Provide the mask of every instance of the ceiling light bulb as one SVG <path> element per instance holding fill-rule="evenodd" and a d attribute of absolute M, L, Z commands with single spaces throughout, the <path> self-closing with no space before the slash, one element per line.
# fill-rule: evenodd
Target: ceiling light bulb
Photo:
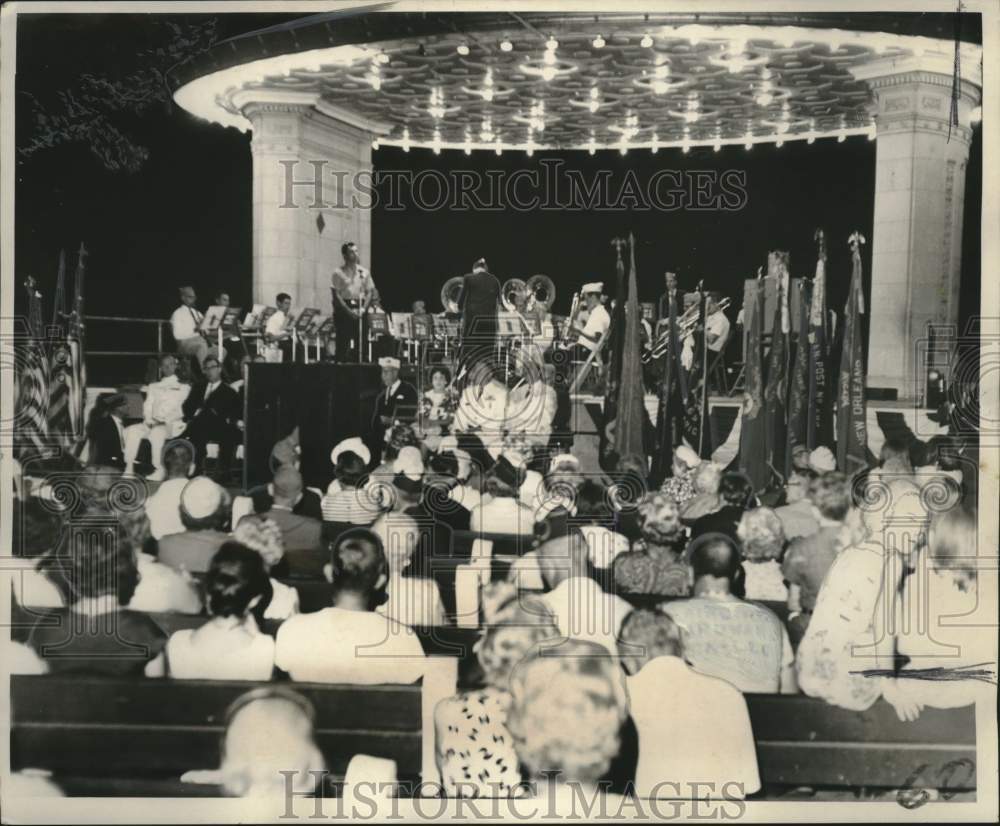
<path fill-rule="evenodd" d="M 757 97 L 757 102 L 760 106 L 765 107 L 769 106 L 774 100 L 773 95 L 768 93 L 764 93 Z"/>
<path fill-rule="evenodd" d="M 782 139 L 778 139 L 775 144 L 777 148 L 781 148 L 784 144 L 784 140 Z"/>
<path fill-rule="evenodd" d="M 491 102 L 494 98 L 494 91 L 489 88 L 483 90 L 482 95 L 483 99 L 487 102 Z"/>
<path fill-rule="evenodd" d="M 839 134 L 837 139 L 838 143 L 843 143 L 846 139 L 846 135 L 844 134 Z"/>
<path fill-rule="evenodd" d="M 559 45 L 558 41 L 554 37 L 550 36 L 545 45 L 548 51 L 553 51 L 557 49 Z"/>
<path fill-rule="evenodd" d="M 690 144 L 686 142 L 682 144 L 682 151 L 684 154 L 688 154 L 690 150 Z"/>
<path fill-rule="evenodd" d="M 542 79 L 546 81 L 551 81 L 556 75 L 556 71 L 554 67 L 550 66 L 544 66 L 541 72 Z"/>
<path fill-rule="evenodd" d="M 628 150 L 628 146 L 623 144 L 620 148 L 619 150 L 621 155 L 624 156 L 627 154 Z"/>
<path fill-rule="evenodd" d="M 595 49 L 599 49 L 603 48 L 606 44 L 606 42 L 602 36 L 603 35 L 598 34 L 592 41 L 592 45 Z"/>
<path fill-rule="evenodd" d="M 503 155 L 502 154 L 502 147 L 499 141 L 496 144 L 495 148 L 495 152 L 497 156 Z"/>
<path fill-rule="evenodd" d="M 815 136 L 811 135 L 807 138 L 807 144 L 813 144 L 815 141 Z"/>
<path fill-rule="evenodd" d="M 543 56 L 543 64 L 546 66 L 554 66 L 557 60 L 556 55 L 554 51 L 546 51 Z"/>
<path fill-rule="evenodd" d="M 717 141 L 713 144 L 713 148 L 715 152 L 720 152 L 722 147 L 721 142 Z"/>
<path fill-rule="evenodd" d="M 652 84 L 652 88 L 655 94 L 663 94 L 667 92 L 669 88 L 669 84 L 662 80 L 655 80 Z"/>
<path fill-rule="evenodd" d="M 656 154 L 659 148 L 658 136 L 654 134 L 651 144 L 651 153 Z"/>
<path fill-rule="evenodd" d="M 375 58 L 377 62 L 382 64 L 386 64 L 390 62 L 390 56 L 384 52 L 380 52 Z"/>
<path fill-rule="evenodd" d="M 653 43 L 652 37 L 648 34 L 643 36 L 640 42 L 640 46 L 643 48 L 648 48 L 652 47 Z"/>
<path fill-rule="evenodd" d="M 596 149 L 592 144 L 588 149 L 588 154 L 592 156 L 596 154 Z"/>
<path fill-rule="evenodd" d="M 588 107 L 590 112 L 595 114 L 598 110 L 600 105 L 597 100 L 590 100 Z"/>
<path fill-rule="evenodd" d="M 465 56 L 469 54 L 470 50 L 468 45 L 464 43 L 457 45 L 456 51 L 460 55 Z"/>
<path fill-rule="evenodd" d="M 655 67 L 654 72 L 654 76 L 657 78 L 666 78 L 669 73 L 669 65 L 665 64 L 660 64 Z"/>
<path fill-rule="evenodd" d="M 509 52 L 513 50 L 513 45 L 510 40 L 505 38 L 499 45 L 501 51 L 505 52 Z"/>
<path fill-rule="evenodd" d="M 590 90 L 589 95 L 591 99 L 597 99 L 599 96 L 599 90 L 597 86 L 593 86 Z"/>
<path fill-rule="evenodd" d="M 381 81 L 380 77 L 376 74 L 372 74 L 369 78 L 370 86 L 371 84 L 372 89 L 376 91 L 380 90 L 381 85 Z"/>

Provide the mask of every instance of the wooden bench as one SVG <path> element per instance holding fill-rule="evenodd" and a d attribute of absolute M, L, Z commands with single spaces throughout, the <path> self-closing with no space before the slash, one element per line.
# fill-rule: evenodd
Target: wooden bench
<path fill-rule="evenodd" d="M 187 794 L 186 784 L 176 783 L 187 770 L 218 768 L 227 707 L 244 692 L 273 683 L 104 677 L 79 674 L 11 677 L 11 769 L 40 768 L 51 771 L 56 781 L 92 794 L 133 793 L 137 783 L 152 788 L 176 786 L 178 793 Z M 439 701 L 455 692 L 455 660 L 433 658 L 421 684 L 365 686 L 295 683 L 292 687 L 311 701 L 316 709 L 316 739 L 332 775 L 342 776 L 355 753 L 394 760 L 400 780 L 438 782 L 434 745 L 433 710 Z M 199 788 L 191 786 L 190 794 L 199 794 Z"/>
<path fill-rule="evenodd" d="M 822 699 L 796 695 L 746 695 L 757 751 L 759 769 L 765 797 L 776 787 L 889 788 L 944 788 L 953 792 L 976 789 L 976 715 L 974 706 L 952 709 L 925 708 L 916 722 L 900 722 L 894 709 L 882 699 L 863 713 L 829 705 Z"/>

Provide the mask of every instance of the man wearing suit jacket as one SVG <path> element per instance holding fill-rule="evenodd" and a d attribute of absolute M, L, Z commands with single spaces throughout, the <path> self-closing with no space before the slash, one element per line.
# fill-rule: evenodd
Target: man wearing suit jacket
<path fill-rule="evenodd" d="M 242 419 L 238 393 L 222 380 L 221 364 L 215 356 L 208 356 L 202 366 L 205 378 L 192 389 L 183 405 L 183 412 L 187 425 L 183 435 L 194 445 L 196 453 L 195 460 L 198 474 L 202 472 L 208 442 L 216 442 L 219 446 L 217 476 L 225 479 L 231 466 L 240 434 L 238 423 Z"/>
<path fill-rule="evenodd" d="M 462 359 L 467 369 L 471 369 L 472 363 L 491 360 L 497 332 L 497 306 L 500 299 L 501 285 L 497 278 L 488 271 L 486 261 L 480 257 L 473 266 L 472 272 L 464 275 L 461 292 L 458 301 L 462 314 Z"/>
<path fill-rule="evenodd" d="M 376 400 L 369 447 L 374 461 L 378 464 L 385 442 L 386 434 L 397 422 L 412 423 L 417 413 L 418 403 L 417 392 L 413 385 L 399 379 L 400 361 L 393 357 L 381 357 L 378 362 L 381 369 L 383 388 Z"/>
<path fill-rule="evenodd" d="M 88 437 L 88 464 L 111 467 L 124 471 L 125 465 L 124 453 L 125 439 L 124 415 L 127 408 L 127 400 L 123 394 L 114 393 L 98 400 L 97 404 L 102 405 L 108 415 L 96 416 Z"/>

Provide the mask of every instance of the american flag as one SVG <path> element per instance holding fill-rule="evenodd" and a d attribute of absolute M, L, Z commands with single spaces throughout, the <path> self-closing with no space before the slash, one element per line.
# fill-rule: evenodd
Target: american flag
<path fill-rule="evenodd" d="M 48 433 L 56 439 L 64 449 L 73 450 L 84 440 L 83 417 L 85 402 L 86 378 L 83 343 L 82 308 L 83 285 L 86 249 L 81 245 L 75 279 L 75 295 L 73 311 L 67 315 L 64 304 L 65 254 L 61 253 L 54 311 L 54 329 L 62 334 L 52 348 L 48 416 Z M 63 320 L 68 320 L 68 326 L 63 328 Z"/>
<path fill-rule="evenodd" d="M 41 294 L 37 291 L 35 279 L 29 276 L 25 284 L 28 294 L 28 337 L 21 350 L 21 359 L 15 419 L 15 450 L 20 459 L 45 453 L 48 430 L 49 361 L 44 342 L 41 315 Z"/>

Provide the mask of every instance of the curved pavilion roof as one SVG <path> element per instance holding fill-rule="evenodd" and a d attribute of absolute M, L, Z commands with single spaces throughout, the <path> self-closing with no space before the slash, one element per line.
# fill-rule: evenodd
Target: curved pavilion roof
<path fill-rule="evenodd" d="M 831 27 L 846 20 L 844 15 L 759 14 L 511 13 L 413 13 L 405 3 L 373 3 L 366 7 L 303 18 L 227 40 L 170 74 L 176 102 L 197 116 L 245 130 L 251 126 L 241 110 L 249 102 L 301 103 L 369 131 L 384 144 L 471 149 L 595 149 L 769 142 L 874 133 L 870 89 L 859 76 L 872 75 L 880 64 L 892 71 L 913 64 L 952 74 L 956 42 L 924 22 L 934 36 L 915 36 L 860 27 L 899 28 L 902 15 L 855 15 L 860 28 L 849 31 Z M 964 90 L 981 83 L 981 47 L 965 41 L 960 52 Z"/>

